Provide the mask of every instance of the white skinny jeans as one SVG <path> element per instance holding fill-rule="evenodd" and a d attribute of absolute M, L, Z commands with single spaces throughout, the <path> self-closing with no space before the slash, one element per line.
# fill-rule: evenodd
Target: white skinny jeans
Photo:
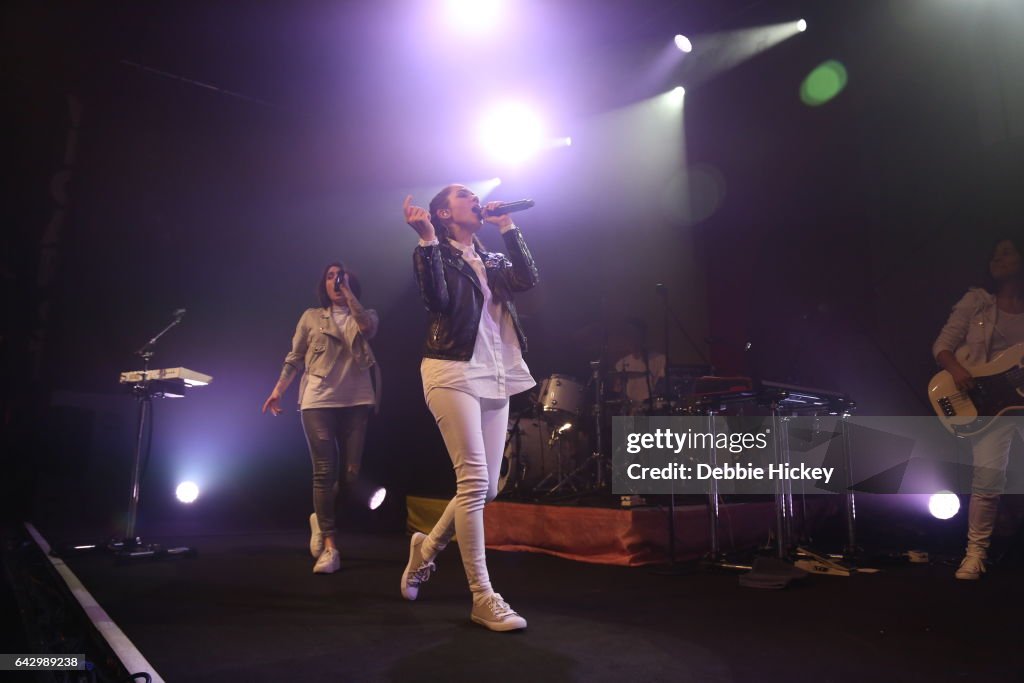
<path fill-rule="evenodd" d="M 431 559 L 447 545 L 455 532 L 458 536 L 459 548 L 470 589 L 475 597 L 485 597 L 493 592 L 486 564 L 483 511 L 485 504 L 495 498 L 507 432 L 509 405 L 508 399 L 480 399 L 461 391 L 445 388 L 433 388 L 427 394 L 427 404 L 439 427 L 454 468 L 457 484 L 455 497 L 450 501 L 421 548 L 425 559 Z"/>

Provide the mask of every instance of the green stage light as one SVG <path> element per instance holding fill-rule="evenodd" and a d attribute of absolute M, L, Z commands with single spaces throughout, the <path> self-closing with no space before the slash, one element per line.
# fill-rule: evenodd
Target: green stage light
<path fill-rule="evenodd" d="M 834 98 L 845 88 L 848 78 L 846 69 L 841 63 L 835 60 L 828 60 L 817 67 L 806 77 L 801 85 L 800 92 L 801 100 L 809 106 L 819 106 L 828 102 Z"/>

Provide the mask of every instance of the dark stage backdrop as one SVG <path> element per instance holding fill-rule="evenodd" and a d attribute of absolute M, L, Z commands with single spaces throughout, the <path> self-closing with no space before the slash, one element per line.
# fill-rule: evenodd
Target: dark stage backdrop
<path fill-rule="evenodd" d="M 21 127 L 14 221 L 5 263 L 11 288 L 4 356 L 18 398 L 5 403 L 20 491 L 38 490 L 34 515 L 74 500 L 92 525 L 115 527 L 126 502 L 134 407 L 116 384 L 117 372 L 139 367 L 131 353 L 168 322 L 171 309 L 188 308 L 184 323 L 160 342 L 155 367 L 185 366 L 216 377 L 185 400 L 158 402 L 143 520 L 185 528 L 295 525 L 310 510 L 308 457 L 297 414 L 259 415 L 323 264 L 341 257 L 364 283 L 364 303 L 379 310 L 383 328 L 374 344 L 384 371 L 384 408 L 371 424 L 364 471 L 394 491 L 384 519 L 400 521 L 404 492 L 451 493 L 454 481 L 440 440 L 423 403 L 417 368 L 424 315 L 411 274 L 414 234 L 401 220 L 401 199 L 409 192 L 423 205 L 445 183 L 502 177 L 495 198 L 533 197 L 538 205 L 519 220 L 539 262 L 543 284 L 520 299 L 532 347 L 528 361 L 538 380 L 556 372 L 584 378 L 609 326 L 632 314 L 648 321 L 656 341 L 664 330 L 655 285 L 662 282 L 690 345 L 675 322 L 669 327 L 672 360 L 692 363 L 710 355 L 718 370 L 846 391 L 872 414 L 919 414 L 932 364 L 929 347 L 952 302 L 982 268 L 991 237 L 1003 229 L 1020 228 L 1021 120 L 1019 49 L 1006 17 L 977 8 L 963 17 L 925 2 L 760 3 L 643 3 L 619 6 L 566 2 L 560 12 L 590 17 L 552 38 L 555 28 L 525 44 L 523 65 L 488 72 L 468 66 L 502 54 L 493 45 L 462 61 L 406 45 L 389 3 L 370 11 L 358 3 L 292 3 L 275 8 L 233 3 L 24 7 L 8 10 Z M 683 129 L 691 214 L 683 217 L 666 198 L 680 182 L 626 107 L 673 86 L 670 76 L 642 91 L 634 71 L 666 41 L 664 26 L 687 25 L 696 33 L 767 24 L 799 17 L 802 8 L 813 29 L 687 91 Z M 499 168 L 471 153 L 469 105 L 504 78 L 526 78 L 563 104 L 557 122 L 576 143 L 519 169 Z M 799 82 L 827 58 L 846 63 L 851 82 L 834 101 L 814 109 L 799 102 Z M 185 511 L 172 502 L 174 482 L 191 478 L 202 486 L 201 505 Z M 150 68 L 219 86 L 219 91 L 155 73 Z M 452 87 L 466 68 L 468 87 Z"/>

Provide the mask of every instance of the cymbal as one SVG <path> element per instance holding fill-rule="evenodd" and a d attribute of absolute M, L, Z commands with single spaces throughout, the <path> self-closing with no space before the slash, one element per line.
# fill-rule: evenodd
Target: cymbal
<path fill-rule="evenodd" d="M 614 370 L 606 372 L 606 376 L 610 377 L 626 379 L 631 378 L 640 378 L 645 377 L 649 374 L 645 371 L 629 370 Z"/>

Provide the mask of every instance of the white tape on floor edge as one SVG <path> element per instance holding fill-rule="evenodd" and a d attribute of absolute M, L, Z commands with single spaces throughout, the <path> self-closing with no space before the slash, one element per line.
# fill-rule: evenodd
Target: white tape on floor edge
<path fill-rule="evenodd" d="M 63 560 L 51 555 L 51 548 L 47 541 L 31 523 L 25 523 L 26 529 L 62 578 L 93 624 L 110 646 L 129 673 L 147 672 L 151 677 L 153 683 L 165 683 L 163 679 L 124 633 L 97 602 Z"/>

